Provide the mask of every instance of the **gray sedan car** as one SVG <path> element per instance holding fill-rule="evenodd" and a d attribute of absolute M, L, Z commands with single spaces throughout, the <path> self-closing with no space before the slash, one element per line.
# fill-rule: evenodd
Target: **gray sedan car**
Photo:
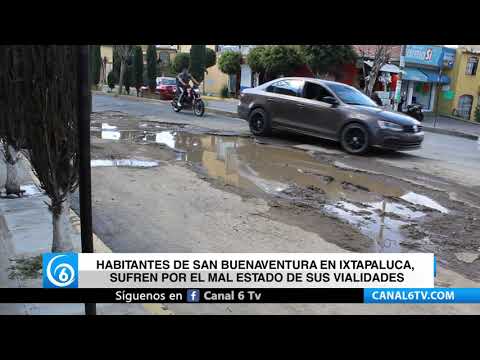
<path fill-rule="evenodd" d="M 407 115 L 382 109 L 371 99 L 353 87 L 341 83 L 311 78 L 288 77 L 276 79 L 254 88 L 246 89 L 242 91 L 238 108 L 238 113 L 240 117 L 248 121 L 252 134 L 260 136 L 267 136 L 271 134 L 272 129 L 285 130 L 302 134 L 338 141 L 347 152 L 354 154 L 361 154 L 365 152 L 373 145 L 396 150 L 410 150 L 420 148 L 424 137 L 420 122 Z"/>

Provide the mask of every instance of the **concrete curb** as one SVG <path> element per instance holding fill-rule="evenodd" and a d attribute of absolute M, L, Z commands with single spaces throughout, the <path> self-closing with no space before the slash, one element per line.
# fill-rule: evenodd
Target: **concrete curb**
<path fill-rule="evenodd" d="M 453 130 L 444 129 L 429 127 L 424 126 L 423 129 L 428 132 L 436 133 L 457 137 L 464 138 L 477 141 L 479 140 L 479 136 L 465 133 Z"/>
<path fill-rule="evenodd" d="M 218 109 L 206 107 L 206 109 L 205 109 L 207 113 L 215 114 L 233 118 L 238 118 L 238 114 L 236 112 L 232 112 Z"/>

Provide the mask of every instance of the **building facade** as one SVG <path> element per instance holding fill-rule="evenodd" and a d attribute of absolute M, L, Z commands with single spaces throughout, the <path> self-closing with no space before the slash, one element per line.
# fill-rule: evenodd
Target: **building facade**
<path fill-rule="evenodd" d="M 439 92 L 443 91 L 450 83 L 450 77 L 447 73 L 453 66 L 455 62 L 455 50 L 450 48 L 434 45 L 406 45 L 404 62 L 405 63 L 404 72 L 402 75 L 401 93 L 405 101 L 404 105 L 408 105 L 414 103 L 422 105 L 423 111 L 428 112 L 434 111 L 437 101 L 441 94 Z"/>
<path fill-rule="evenodd" d="M 451 79 L 449 86 L 445 86 L 439 101 L 439 112 L 442 114 L 456 116 L 466 120 L 475 121 L 475 111 L 480 105 L 480 73 L 478 66 L 480 59 L 480 45 L 460 45 L 456 50 L 456 61 L 452 69 L 447 72 Z"/>

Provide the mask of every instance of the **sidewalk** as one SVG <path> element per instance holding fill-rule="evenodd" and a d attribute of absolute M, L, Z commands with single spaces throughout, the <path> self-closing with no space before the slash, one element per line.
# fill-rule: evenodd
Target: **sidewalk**
<path fill-rule="evenodd" d="M 48 202 L 48 198 L 37 185 L 29 170 L 29 163 L 22 158 L 21 171 L 21 179 L 22 189 L 26 190 L 25 196 L 21 198 L 0 198 L 0 287 L 7 288 L 42 288 L 41 254 L 51 251 L 52 230 L 51 215 L 45 202 Z M 84 304 L 0 304 L 0 315 L 48 315 L 52 314 L 79 315 L 84 315 Z M 111 315 L 116 314 L 125 314 L 148 315 L 153 312 L 160 313 L 157 308 L 162 306 L 158 304 L 150 305 L 134 304 L 97 304 L 97 314 Z M 80 233 L 80 221 L 77 215 L 71 210 L 71 230 L 75 251 L 81 252 Z M 94 235 L 94 247 L 96 252 L 111 252 L 108 248 Z M 0 156 L 0 183 L 4 184 L 6 168 L 2 156 Z M 146 310 L 150 306 L 153 310 Z"/>
<path fill-rule="evenodd" d="M 459 120 L 445 116 L 438 116 L 435 128 L 434 129 L 435 115 L 427 114 L 424 119 L 423 125 L 431 131 L 443 133 L 450 135 L 471 138 L 469 139 L 476 140 L 480 137 L 480 123 L 476 123 L 472 122 Z"/>

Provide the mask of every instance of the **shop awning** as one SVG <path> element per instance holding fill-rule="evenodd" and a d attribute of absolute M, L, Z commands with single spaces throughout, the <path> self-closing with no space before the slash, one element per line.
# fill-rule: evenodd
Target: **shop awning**
<path fill-rule="evenodd" d="M 431 82 L 426 74 L 418 69 L 406 67 L 402 76 L 402 80 L 407 80 L 421 82 Z"/>
<path fill-rule="evenodd" d="M 379 70 L 383 72 L 395 73 L 399 73 L 400 71 L 399 67 L 393 64 L 386 64 Z M 373 61 L 370 61 L 366 60 L 365 63 L 366 64 L 370 67 L 374 66 L 373 65 Z"/>
<path fill-rule="evenodd" d="M 428 81 L 430 82 L 444 84 L 449 84 L 450 82 L 450 78 L 446 75 L 442 74 L 440 77 L 439 73 L 432 70 L 430 70 L 422 69 L 421 71 L 426 74 L 429 80 Z"/>

